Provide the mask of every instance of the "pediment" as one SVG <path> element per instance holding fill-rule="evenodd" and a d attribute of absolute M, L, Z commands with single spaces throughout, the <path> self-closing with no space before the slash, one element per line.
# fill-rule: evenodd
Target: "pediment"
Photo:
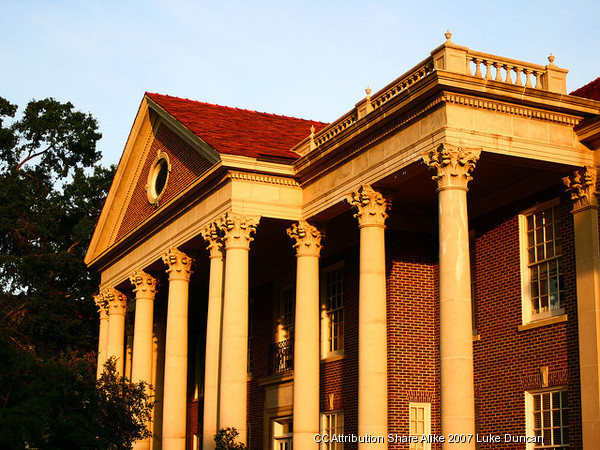
<path fill-rule="evenodd" d="M 88 265 L 118 242 L 124 239 L 142 223 L 150 219 L 196 180 L 219 160 L 218 153 L 145 96 L 139 110 L 97 225 L 85 259 Z M 162 188 L 157 196 L 154 188 Z"/>

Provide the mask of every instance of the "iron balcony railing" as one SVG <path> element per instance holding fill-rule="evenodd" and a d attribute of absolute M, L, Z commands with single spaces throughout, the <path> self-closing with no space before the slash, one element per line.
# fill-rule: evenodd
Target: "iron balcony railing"
<path fill-rule="evenodd" d="M 269 373 L 272 374 L 282 373 L 293 369 L 293 365 L 294 343 L 293 339 L 290 339 L 271 344 L 269 348 L 269 358 L 270 364 Z"/>

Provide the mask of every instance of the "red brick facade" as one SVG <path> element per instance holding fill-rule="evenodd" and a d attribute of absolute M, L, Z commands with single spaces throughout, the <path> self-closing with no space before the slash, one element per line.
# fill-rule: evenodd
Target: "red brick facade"
<path fill-rule="evenodd" d="M 169 178 L 159 205 L 163 205 L 176 196 L 194 181 L 210 166 L 210 162 L 202 156 L 167 126 L 160 124 L 143 165 L 132 195 L 116 237 L 117 240 L 124 236 L 153 214 L 156 209 L 155 205 L 151 204 L 148 200 L 146 189 L 149 174 L 159 152 L 165 152 L 168 156 L 172 167 L 172 171 L 178 175 Z"/>

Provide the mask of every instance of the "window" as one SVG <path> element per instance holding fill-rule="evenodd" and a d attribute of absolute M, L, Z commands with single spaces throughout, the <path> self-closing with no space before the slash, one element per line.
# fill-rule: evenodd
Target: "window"
<path fill-rule="evenodd" d="M 295 290 L 293 286 L 283 288 L 281 294 L 278 339 L 279 342 L 294 338 L 293 337 L 294 320 L 295 298 Z"/>
<path fill-rule="evenodd" d="M 419 441 L 423 435 L 427 436 L 431 434 L 431 407 L 430 403 L 409 403 L 409 432 L 410 436 L 417 436 Z M 410 450 L 430 450 L 430 443 L 424 442 L 410 442 Z"/>
<path fill-rule="evenodd" d="M 343 266 L 338 265 L 325 270 L 323 279 L 322 310 L 322 342 L 323 356 L 326 357 L 336 353 L 342 353 L 344 348 L 344 275 Z"/>
<path fill-rule="evenodd" d="M 293 440 L 293 422 L 291 417 L 287 417 L 285 418 L 272 419 L 273 450 L 292 450 Z"/>
<path fill-rule="evenodd" d="M 160 152 L 154 161 L 148 175 L 148 183 L 146 186 L 148 201 L 156 206 L 157 206 L 160 199 L 164 193 L 171 169 L 171 166 L 168 155 L 164 152 Z"/>
<path fill-rule="evenodd" d="M 342 411 L 337 411 L 335 412 L 329 412 L 321 414 L 321 436 L 327 435 L 327 438 L 323 438 L 322 441 L 328 441 L 326 442 L 321 442 L 320 448 L 324 450 L 342 450 L 344 446 L 343 442 L 337 442 L 337 440 L 331 441 L 332 436 L 337 435 L 343 435 L 344 431 L 344 416 Z"/>
<path fill-rule="evenodd" d="M 529 449 L 564 449 L 569 447 L 569 419 L 568 394 L 566 390 L 560 389 L 526 393 L 527 423 L 527 435 L 538 437 L 543 441 L 530 444 Z"/>
<path fill-rule="evenodd" d="M 522 289 L 524 302 L 523 307 L 523 317 L 524 323 L 549 317 L 564 314 L 562 299 L 564 290 L 563 286 L 561 260 L 562 249 L 561 244 L 560 219 L 558 202 L 552 202 L 541 206 L 520 216 L 521 239 Z"/>

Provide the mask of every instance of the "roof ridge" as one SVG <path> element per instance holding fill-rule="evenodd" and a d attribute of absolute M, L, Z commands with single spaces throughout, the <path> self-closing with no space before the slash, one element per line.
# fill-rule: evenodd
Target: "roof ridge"
<path fill-rule="evenodd" d="M 287 119 L 299 120 L 326 125 L 330 123 L 315 120 L 296 117 L 279 114 L 265 112 L 243 108 L 233 107 L 225 105 L 221 105 L 214 103 L 203 102 L 198 100 L 174 96 L 167 94 L 153 93 L 146 91 L 145 95 L 151 96 L 153 95 L 175 99 L 185 101 L 192 102 L 200 104 L 233 110 L 276 117 Z"/>

